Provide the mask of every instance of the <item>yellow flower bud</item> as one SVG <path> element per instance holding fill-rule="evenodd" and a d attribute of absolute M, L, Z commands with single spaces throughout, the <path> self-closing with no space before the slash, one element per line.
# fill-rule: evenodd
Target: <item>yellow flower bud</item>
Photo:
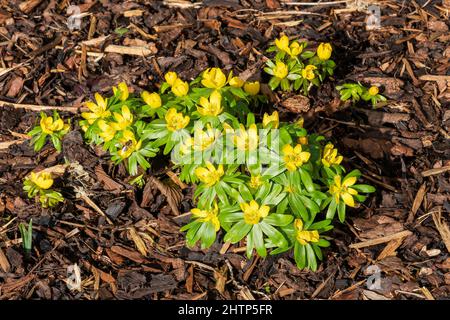
<path fill-rule="evenodd" d="M 141 97 L 146 104 L 152 109 L 157 109 L 162 106 L 162 101 L 160 96 L 158 93 L 154 92 L 155 93 L 149 93 L 148 91 L 144 91 L 141 93 Z"/>
<path fill-rule="evenodd" d="M 119 90 L 120 92 L 119 100 L 124 101 L 128 99 L 129 95 L 129 90 L 126 83 L 124 82 L 122 82 L 118 84 L 118 88 L 114 87 L 113 86 L 113 91 L 115 95 Z"/>
<path fill-rule="evenodd" d="M 279 50 L 287 52 L 289 51 L 289 38 L 285 35 L 284 35 L 279 38 L 280 39 L 275 39 L 275 44 Z"/>
<path fill-rule="evenodd" d="M 201 81 L 202 85 L 208 88 L 216 89 L 220 89 L 221 88 L 226 84 L 227 80 L 225 75 L 220 68 L 209 68 L 203 72 Z"/>
<path fill-rule="evenodd" d="M 258 94 L 260 90 L 260 85 L 259 81 L 256 81 L 252 82 L 246 82 L 244 85 L 244 91 L 248 94 L 254 96 Z"/>
<path fill-rule="evenodd" d="M 378 94 L 379 92 L 379 88 L 375 86 L 371 86 L 368 91 L 369 95 L 374 96 Z"/>
<path fill-rule="evenodd" d="M 274 111 L 270 116 L 268 113 L 264 113 L 263 120 L 263 127 L 265 128 L 270 124 L 272 124 L 272 128 L 274 129 L 278 128 L 279 124 L 279 116 L 277 111 Z"/>
<path fill-rule="evenodd" d="M 230 86 L 238 88 L 241 88 L 244 84 L 246 82 L 237 76 L 233 77 L 232 77 L 229 82 Z"/>
<path fill-rule="evenodd" d="M 174 82 L 171 90 L 176 96 L 180 97 L 185 96 L 188 94 L 189 89 L 189 85 L 187 82 L 180 80 L 182 79 L 177 78 Z"/>
<path fill-rule="evenodd" d="M 167 72 L 165 75 L 165 79 L 167 83 L 171 86 L 173 86 L 175 82 L 178 78 L 177 74 L 176 73 L 171 71 L 172 72 Z"/>
<path fill-rule="evenodd" d="M 322 43 L 318 46 L 317 51 L 317 55 L 319 58 L 319 59 L 324 61 L 329 59 L 331 57 L 332 49 L 331 44 L 327 43 Z"/>
<path fill-rule="evenodd" d="M 34 183 L 37 187 L 44 190 L 48 189 L 52 186 L 54 181 L 53 180 L 51 176 L 51 173 L 43 171 L 37 173 L 33 172 L 30 175 L 30 181 Z"/>

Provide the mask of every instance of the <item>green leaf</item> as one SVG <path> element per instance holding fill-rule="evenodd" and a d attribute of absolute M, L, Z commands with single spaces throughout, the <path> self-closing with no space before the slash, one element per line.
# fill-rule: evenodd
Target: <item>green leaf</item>
<path fill-rule="evenodd" d="M 277 226 L 285 226 L 292 222 L 294 218 L 292 215 L 279 214 L 275 214 L 273 213 L 265 217 L 263 221 L 268 224 L 270 225 Z"/>
<path fill-rule="evenodd" d="M 117 28 L 113 31 L 120 36 L 122 36 L 128 32 L 129 32 L 129 29 L 128 29 L 124 27 L 121 27 Z"/>
<path fill-rule="evenodd" d="M 330 242 L 322 238 L 320 238 L 318 242 L 316 244 L 321 247 L 328 247 L 330 246 Z"/>
<path fill-rule="evenodd" d="M 344 202 L 345 201 L 340 201 L 338 205 L 338 216 L 341 223 L 343 223 L 345 220 L 345 216 L 346 206 Z"/>
<path fill-rule="evenodd" d="M 293 212 L 296 217 L 300 217 L 305 221 L 309 220 L 309 215 L 302 201 L 297 194 L 291 194 L 288 196 L 289 200 L 289 204 L 291 205 Z"/>
<path fill-rule="evenodd" d="M 296 241 L 294 247 L 294 258 L 299 269 L 304 269 L 306 264 L 305 253 L 306 250 L 305 247 Z"/>
<path fill-rule="evenodd" d="M 331 223 L 331 220 L 326 219 L 328 220 L 323 220 L 319 222 L 314 223 L 308 228 L 312 230 L 317 230 L 322 229 L 327 226 Z"/>
<path fill-rule="evenodd" d="M 323 257 L 322 252 L 320 248 L 320 247 L 315 244 L 311 244 L 311 245 L 313 249 L 315 254 L 319 260 L 323 260 Z"/>
<path fill-rule="evenodd" d="M 317 263 L 315 254 L 313 249 L 311 245 L 309 244 L 306 245 L 306 250 L 307 262 L 308 266 L 312 271 L 316 271 L 317 269 Z"/>
<path fill-rule="evenodd" d="M 359 185 L 354 185 L 349 188 L 351 188 L 357 190 L 359 192 L 368 193 L 372 193 L 376 191 L 376 190 L 373 186 L 369 185 L 361 184 L 357 184 Z"/>
<path fill-rule="evenodd" d="M 264 222 L 262 222 L 258 224 L 261 228 L 263 233 L 269 238 L 271 243 L 278 247 L 284 247 L 288 245 L 287 241 L 284 237 L 281 232 L 280 232 L 275 228 L 269 224 Z"/>
<path fill-rule="evenodd" d="M 358 178 L 361 176 L 361 172 L 357 169 L 353 170 L 345 176 L 343 180 L 341 181 L 344 181 L 349 178 L 354 176 Z"/>
<path fill-rule="evenodd" d="M 326 218 L 329 219 L 333 219 L 334 216 L 337 208 L 337 204 L 335 198 L 333 197 L 332 201 L 330 203 L 326 214 Z"/>
<path fill-rule="evenodd" d="M 259 224 L 254 224 L 252 230 L 252 236 L 254 244 L 254 248 L 255 247 L 258 254 L 262 257 L 266 257 L 267 253 L 266 249 L 264 244 L 263 233 Z"/>
<path fill-rule="evenodd" d="M 209 221 L 205 223 L 204 224 L 203 230 L 201 230 L 202 236 L 201 235 L 202 245 L 202 249 L 209 248 L 214 242 L 216 238 L 216 234 L 213 223 Z"/>
<path fill-rule="evenodd" d="M 301 200 L 306 207 L 306 208 L 310 210 L 311 213 L 315 214 L 319 212 L 320 211 L 320 207 L 318 206 L 316 202 L 313 201 L 307 197 L 302 195 L 299 196 Z"/>
<path fill-rule="evenodd" d="M 239 221 L 230 229 L 226 235 L 225 234 L 224 241 L 227 242 L 236 243 L 243 239 L 249 232 L 252 228 L 252 226 L 248 224 L 243 221 Z"/>

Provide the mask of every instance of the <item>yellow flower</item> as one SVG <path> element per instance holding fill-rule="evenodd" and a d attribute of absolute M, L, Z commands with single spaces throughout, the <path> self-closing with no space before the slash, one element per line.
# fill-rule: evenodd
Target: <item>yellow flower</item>
<path fill-rule="evenodd" d="M 261 176 L 259 175 L 254 176 L 252 175 L 250 179 L 250 180 L 249 184 L 252 189 L 257 189 L 262 185 Z"/>
<path fill-rule="evenodd" d="M 118 92 L 116 91 L 120 91 L 120 94 L 119 99 L 122 101 L 124 101 L 128 99 L 129 95 L 129 90 L 126 83 L 124 82 L 122 82 L 118 84 L 118 88 L 114 87 L 113 88 L 114 95 Z"/>
<path fill-rule="evenodd" d="M 322 43 L 318 46 L 317 51 L 317 55 L 319 58 L 319 59 L 324 61 L 329 59 L 331 56 L 332 51 L 332 47 L 331 44 L 327 43 Z"/>
<path fill-rule="evenodd" d="M 246 82 L 244 85 L 244 91 L 248 94 L 254 96 L 258 94 L 260 90 L 260 83 L 259 81 L 256 81 L 252 82 Z"/>
<path fill-rule="evenodd" d="M 280 51 L 290 52 L 289 51 L 289 38 L 285 35 L 284 35 L 279 38 L 280 39 L 275 39 L 275 44 Z"/>
<path fill-rule="evenodd" d="M 159 94 L 155 92 L 153 93 L 149 93 L 148 91 L 144 91 L 141 93 L 141 97 L 144 102 L 152 109 L 157 109 L 161 107 L 162 103 L 162 102 L 161 98 Z"/>
<path fill-rule="evenodd" d="M 54 120 L 51 116 L 48 117 L 45 113 L 41 113 L 41 115 L 40 126 L 43 132 L 47 134 L 52 134 L 55 132 L 61 131 L 62 130 L 68 128 L 68 125 L 65 126 L 63 120 L 61 119 Z"/>
<path fill-rule="evenodd" d="M 200 181 L 204 183 L 208 186 L 211 187 L 213 186 L 220 181 L 220 179 L 224 174 L 223 164 L 218 165 L 217 170 L 211 162 L 207 161 L 206 163 L 206 167 L 199 167 L 195 169 L 195 174 Z"/>
<path fill-rule="evenodd" d="M 120 131 L 124 130 L 130 126 L 133 122 L 133 116 L 128 107 L 126 106 L 122 106 L 121 111 L 121 113 L 114 112 L 114 118 L 116 122 L 112 123 L 112 127 L 113 126 L 115 130 Z"/>
<path fill-rule="evenodd" d="M 251 124 L 248 130 L 244 129 L 246 128 L 241 124 L 240 123 L 240 128 L 237 133 L 234 134 L 233 141 L 239 150 L 246 151 L 251 151 L 256 149 L 258 145 L 258 132 L 256 124 Z"/>
<path fill-rule="evenodd" d="M 304 47 L 297 42 L 294 42 L 290 45 L 288 54 L 292 57 L 295 57 L 302 53 L 303 48 Z"/>
<path fill-rule="evenodd" d="M 99 134 L 100 137 L 103 138 L 104 141 L 107 142 L 111 141 L 115 136 L 116 132 L 116 130 L 113 125 L 109 125 L 107 122 L 102 119 L 98 121 L 98 127 L 99 127 L 101 131 Z"/>
<path fill-rule="evenodd" d="M 368 91 L 369 95 L 374 96 L 378 94 L 379 92 L 379 88 L 375 86 L 371 86 Z"/>
<path fill-rule="evenodd" d="M 165 75 L 165 79 L 167 83 L 171 86 L 173 86 L 175 82 L 178 78 L 177 74 L 175 73 L 177 72 L 167 72 Z"/>
<path fill-rule="evenodd" d="M 263 120 L 263 127 L 265 128 L 269 126 L 269 124 L 272 124 L 272 128 L 274 129 L 278 128 L 279 124 L 279 116 L 277 111 L 274 111 L 270 116 L 268 113 L 264 113 Z"/>
<path fill-rule="evenodd" d="M 257 202 L 254 200 L 252 200 L 248 203 L 240 203 L 240 206 L 242 210 L 244 215 L 244 219 L 245 223 L 253 225 L 259 223 L 261 218 L 264 218 L 268 216 L 270 210 L 270 206 L 263 205 L 259 206 Z"/>
<path fill-rule="evenodd" d="M 220 68 L 209 68 L 203 72 L 201 81 L 202 85 L 208 88 L 216 89 L 220 89 L 221 88 L 226 84 L 227 80 L 225 75 L 221 70 Z"/>
<path fill-rule="evenodd" d="M 199 128 L 196 129 L 193 141 L 194 150 L 199 151 L 203 151 L 209 148 L 216 140 L 219 137 L 220 133 L 218 129 L 212 128 L 210 124 L 207 125 L 207 130 L 205 131 Z"/>
<path fill-rule="evenodd" d="M 237 76 L 233 77 L 229 80 L 229 82 L 230 86 L 238 88 L 241 88 L 244 84 L 246 82 Z"/>
<path fill-rule="evenodd" d="M 215 90 L 210 96 L 208 102 L 208 99 L 204 97 L 201 97 L 199 103 L 201 107 L 197 106 L 197 111 L 203 116 L 218 116 L 223 110 L 223 108 L 221 108 L 221 103 L 222 97 L 219 91 Z"/>
<path fill-rule="evenodd" d="M 30 177 L 30 181 L 34 183 L 37 187 L 44 190 L 48 189 L 52 186 L 54 181 L 53 180 L 51 176 L 51 173 L 43 171 L 36 173 L 35 172 L 31 172 Z"/>
<path fill-rule="evenodd" d="M 343 158 L 340 154 L 338 157 L 338 151 L 336 147 L 335 149 L 333 143 L 328 143 L 324 148 L 322 160 L 321 159 L 322 163 L 325 167 L 329 167 L 333 165 L 338 165 L 342 162 Z"/>
<path fill-rule="evenodd" d="M 282 149 L 283 157 L 286 167 L 289 171 L 294 171 L 309 160 L 311 154 L 309 152 L 303 151 L 302 152 L 302 148 L 301 144 L 297 144 L 294 148 L 290 144 L 286 144 Z"/>
<path fill-rule="evenodd" d="M 183 116 L 182 112 L 178 113 L 175 108 L 170 108 L 167 113 L 166 112 L 165 118 L 167 125 L 167 129 L 170 131 L 175 131 L 180 130 L 184 128 L 189 124 L 190 120 L 189 116 Z"/>
<path fill-rule="evenodd" d="M 137 151 L 141 148 L 142 142 L 140 139 L 137 143 L 135 136 L 133 132 L 129 130 L 125 130 L 122 137 L 119 141 L 121 142 L 122 146 L 122 148 L 118 151 L 118 155 L 123 159 L 125 159 L 129 157 L 133 152 Z"/>
<path fill-rule="evenodd" d="M 196 219 L 200 222 L 207 222 L 211 221 L 214 226 L 215 231 L 217 232 L 220 228 L 220 223 L 218 217 L 218 212 L 219 212 L 218 208 L 217 203 L 214 203 L 214 207 L 210 210 L 202 210 L 198 208 L 191 209 L 191 212 Z"/>
<path fill-rule="evenodd" d="M 305 245 L 310 242 L 318 242 L 320 237 L 318 231 L 316 230 L 306 231 L 308 230 L 303 230 L 303 224 L 302 220 L 298 219 L 297 218 L 294 222 L 294 227 L 296 231 L 296 238 L 299 243 L 303 245 Z"/>
<path fill-rule="evenodd" d="M 187 82 L 180 80 L 182 79 L 177 78 L 174 82 L 171 89 L 174 94 L 179 97 L 186 96 L 188 93 L 189 89 L 189 85 Z"/>
<path fill-rule="evenodd" d="M 287 36 L 283 35 L 280 39 L 276 39 L 275 42 L 276 45 L 280 51 L 283 51 L 290 55 L 291 57 L 295 57 L 301 53 L 303 49 L 303 46 L 301 45 L 296 41 L 295 41 L 290 44 L 289 42 L 290 42 Z"/>
<path fill-rule="evenodd" d="M 336 204 L 337 202 L 338 204 L 341 198 L 347 206 L 354 207 L 355 203 L 353 197 L 353 196 L 359 194 L 356 190 L 349 187 L 356 183 L 357 179 L 355 176 L 347 178 L 341 183 L 341 176 L 337 174 L 334 178 L 334 184 L 330 186 L 329 192 L 335 197 Z"/>
<path fill-rule="evenodd" d="M 287 65 L 280 61 L 276 61 L 276 65 L 273 69 L 274 76 L 280 79 L 284 79 L 288 74 L 288 69 Z"/>
<path fill-rule="evenodd" d="M 316 66 L 312 65 L 308 65 L 300 72 L 302 73 L 302 77 L 308 80 L 313 80 L 315 77 L 314 70 L 318 69 L 317 68 Z"/>
<path fill-rule="evenodd" d="M 302 136 L 304 137 L 299 137 L 298 139 L 298 143 L 300 143 L 302 145 L 307 145 L 308 143 L 308 137 L 306 136 Z"/>
<path fill-rule="evenodd" d="M 93 124 L 97 119 L 100 119 L 108 117 L 111 115 L 111 112 L 107 110 L 107 99 L 104 99 L 100 94 L 96 93 L 95 96 L 96 104 L 92 102 L 87 102 L 85 103 L 86 107 L 92 112 L 84 112 L 81 114 L 83 118 L 87 120 L 89 124 Z"/>

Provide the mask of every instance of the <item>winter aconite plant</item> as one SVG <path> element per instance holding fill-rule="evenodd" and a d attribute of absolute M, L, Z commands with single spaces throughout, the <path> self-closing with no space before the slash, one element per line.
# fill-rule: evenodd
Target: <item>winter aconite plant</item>
<path fill-rule="evenodd" d="M 42 149 L 46 142 L 48 136 L 57 151 L 61 151 L 61 140 L 64 135 L 70 130 L 70 123 L 65 123 L 60 117 L 57 111 L 53 111 L 53 116 L 48 116 L 42 111 L 40 115 L 41 117 L 39 125 L 34 128 L 27 134 L 32 137 L 31 144 L 34 145 L 34 150 L 38 151 Z"/>
<path fill-rule="evenodd" d="M 353 103 L 360 101 L 361 99 L 365 101 L 370 101 L 373 107 L 375 107 L 379 101 L 386 101 L 386 98 L 379 93 L 379 88 L 375 86 L 371 86 L 370 88 L 367 88 L 358 82 L 359 83 L 345 83 L 342 85 L 336 87 L 340 94 L 340 100 L 345 101 L 351 99 Z"/>
<path fill-rule="evenodd" d="M 37 173 L 33 172 L 25 179 L 23 189 L 27 194 L 29 198 L 36 198 L 41 204 L 43 208 L 49 207 L 53 207 L 58 203 L 64 201 L 63 196 L 58 192 L 51 189 L 54 181 L 50 172 L 41 171 Z"/>
<path fill-rule="evenodd" d="M 125 83 L 120 83 L 109 98 L 96 93 L 94 102 L 86 102 L 88 111 L 82 114 L 81 126 L 89 143 L 101 146 L 109 152 L 113 161 L 125 164 L 134 181 L 142 181 L 142 175 L 150 166 L 150 158 L 158 154 L 169 154 L 182 182 L 196 184 L 194 195 L 195 207 L 191 211 L 191 221 L 180 229 L 186 232 L 187 245 L 191 247 L 199 243 L 203 249 L 210 247 L 219 237 L 227 242 L 245 244 L 248 258 L 255 252 L 263 257 L 291 250 L 299 268 L 317 269 L 317 259 L 322 259 L 321 248 L 329 245 L 325 232 L 333 228 L 332 221 L 337 217 L 343 223 L 347 207 L 354 207 L 365 199 L 367 193 L 374 192 L 374 187 L 357 183 L 361 173 L 357 170 L 347 172 L 342 165 L 343 157 L 334 146 L 319 135 L 306 133 L 301 120 L 294 123 L 279 122 L 278 112 L 265 113 L 260 123 L 251 111 L 258 103 L 265 101 L 265 97 L 259 95 L 260 82 L 246 82 L 231 73 L 227 75 L 219 68 L 209 68 L 192 81 L 184 81 L 174 72 L 168 72 L 158 91 L 131 94 Z M 330 60 L 331 46 L 323 44 L 317 52 L 303 51 L 305 44 L 286 41 L 283 37 L 278 44 L 277 62 L 273 63 L 275 80 L 270 81 L 273 88 L 281 84 L 283 89 L 302 88 L 307 92 L 312 84 L 319 84 L 326 75 L 332 74 L 334 63 Z"/>
<path fill-rule="evenodd" d="M 274 59 L 266 62 L 267 67 L 263 70 L 273 77 L 269 80 L 269 86 L 273 91 L 279 87 L 284 91 L 300 90 L 306 96 L 313 85 L 319 87 L 327 76 L 333 75 L 335 66 L 335 62 L 330 59 L 332 52 L 332 46 L 328 43 L 321 43 L 315 52 L 307 49 L 308 42 L 299 42 L 296 40 L 290 41 L 286 34 L 275 40 L 275 45 L 268 48 L 267 52 L 276 52 Z"/>

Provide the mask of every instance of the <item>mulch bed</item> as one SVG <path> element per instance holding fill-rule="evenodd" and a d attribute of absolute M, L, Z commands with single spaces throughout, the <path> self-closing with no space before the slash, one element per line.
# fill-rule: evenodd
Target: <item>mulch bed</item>
<path fill-rule="evenodd" d="M 450 295 L 450 234 L 449 230 L 450 194 L 450 0 L 381 1 L 381 30 L 365 31 L 366 11 L 354 2 L 308 6 L 287 5 L 277 0 L 262 0 L 154 1 L 150 3 L 110 1 L 80 3 L 81 29 L 70 31 L 67 25 L 67 2 L 49 0 L 1 1 L 0 13 L 0 299 L 418 299 L 447 299 Z M 367 182 L 377 186 L 377 192 L 358 208 L 350 210 L 345 224 L 338 223 L 330 235 L 333 241 L 316 273 L 298 270 L 289 254 L 247 260 L 239 246 L 224 247 L 218 241 L 207 251 L 186 249 L 180 226 L 189 220 L 187 213 L 193 206 L 193 187 L 179 188 L 166 158 L 156 158 L 146 177 L 147 185 L 141 190 L 131 187 L 124 166 L 114 166 L 103 151 L 85 146 L 78 126 L 63 139 L 63 152 L 57 153 L 49 144 L 36 155 L 24 136 L 34 125 L 43 106 L 61 107 L 61 114 L 76 124 L 77 109 L 96 92 L 107 93 L 112 86 L 123 80 L 136 92 L 154 89 L 166 71 L 176 71 L 182 78 L 190 79 L 210 65 L 232 71 L 245 79 L 268 81 L 267 75 L 262 72 L 266 48 L 281 32 L 310 41 L 312 47 L 323 41 L 333 43 L 336 75 L 319 89 L 312 91 L 308 102 L 291 94 L 271 96 L 272 103 L 284 119 L 293 119 L 303 114 L 308 131 L 322 133 L 336 145 L 345 157 L 344 166 L 360 168 Z M 50 167 L 71 162 L 64 175 L 55 182 L 66 199 L 63 205 L 51 210 L 39 208 L 22 190 L 22 179 L 35 168 Z M 346 80 L 380 85 L 389 102 L 380 109 L 342 105 L 334 87 Z M 18 225 L 33 218 L 33 251 L 28 255 L 23 252 Z M 380 275 L 378 288 L 367 287 L 367 280 Z M 72 290 L 69 281 L 81 282 L 81 290 Z"/>

